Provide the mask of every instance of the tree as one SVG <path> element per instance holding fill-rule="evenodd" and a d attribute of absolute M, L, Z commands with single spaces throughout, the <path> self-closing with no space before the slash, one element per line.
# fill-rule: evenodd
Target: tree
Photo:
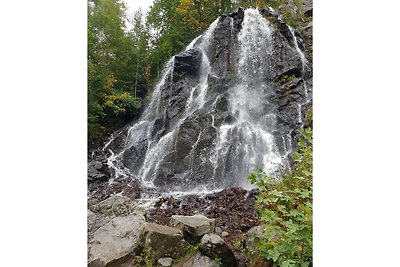
<path fill-rule="evenodd" d="M 134 50 L 134 41 L 131 35 L 126 32 L 125 20 L 125 7 L 122 1 L 116 0 L 99 0 L 88 2 L 88 131 L 89 139 L 98 138 L 106 132 L 121 126 L 132 116 L 136 114 L 141 104 L 141 99 L 134 96 L 133 90 L 135 70 L 137 69 L 135 57 L 139 52 Z"/>

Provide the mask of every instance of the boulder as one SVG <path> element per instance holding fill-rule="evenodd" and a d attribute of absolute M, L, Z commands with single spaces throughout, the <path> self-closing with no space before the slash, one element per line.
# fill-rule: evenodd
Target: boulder
<path fill-rule="evenodd" d="M 246 234 L 244 240 L 244 246 L 247 251 L 251 254 L 255 255 L 258 254 L 257 243 L 258 243 L 260 239 L 259 237 L 266 232 L 265 231 L 264 225 L 259 225 L 250 229 Z"/>
<path fill-rule="evenodd" d="M 218 267 L 219 265 L 211 259 L 209 257 L 205 256 L 198 252 L 197 254 L 191 257 L 186 257 L 183 259 L 178 263 L 172 266 L 177 267 Z"/>
<path fill-rule="evenodd" d="M 186 243 L 183 237 L 182 231 L 178 229 L 167 226 L 150 223 L 146 223 L 145 228 L 143 239 L 145 249 L 150 249 L 152 253 L 152 258 L 159 259 L 164 257 L 179 258 L 185 254 L 185 247 Z"/>
<path fill-rule="evenodd" d="M 197 242 L 206 234 L 215 232 L 215 219 L 210 219 L 200 214 L 195 214 L 197 215 L 189 216 L 173 215 L 171 218 L 170 225 L 181 230 L 185 239 L 190 242 Z"/>
<path fill-rule="evenodd" d="M 220 236 L 213 234 L 205 234 L 201 240 L 199 247 L 199 249 L 202 254 L 207 256 L 214 260 L 218 258 L 224 266 L 230 266 L 235 267 L 239 265 L 232 250 L 228 246 L 225 242 Z"/>
<path fill-rule="evenodd" d="M 134 252 L 135 248 L 139 245 L 142 232 L 144 228 L 145 220 L 142 211 L 138 209 L 132 201 L 126 197 L 115 195 L 91 207 L 88 211 L 88 266 L 94 267 L 105 266 L 109 266 L 124 259 Z"/>

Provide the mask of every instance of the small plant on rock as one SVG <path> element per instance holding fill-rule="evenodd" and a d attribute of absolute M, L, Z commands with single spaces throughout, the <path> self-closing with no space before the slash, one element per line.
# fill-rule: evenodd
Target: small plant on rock
<path fill-rule="evenodd" d="M 195 245 L 188 243 L 186 249 L 187 253 L 190 255 L 194 255 L 198 252 L 199 246 L 198 244 Z"/>

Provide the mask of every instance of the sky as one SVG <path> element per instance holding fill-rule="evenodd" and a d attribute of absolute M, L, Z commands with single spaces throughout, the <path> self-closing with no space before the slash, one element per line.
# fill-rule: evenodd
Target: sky
<path fill-rule="evenodd" d="M 128 8 L 128 15 L 131 16 L 133 15 L 133 12 L 139 9 L 140 6 L 142 9 L 143 14 L 147 14 L 146 13 L 149 9 L 150 5 L 152 4 L 153 0 L 123 0 L 126 4 Z"/>

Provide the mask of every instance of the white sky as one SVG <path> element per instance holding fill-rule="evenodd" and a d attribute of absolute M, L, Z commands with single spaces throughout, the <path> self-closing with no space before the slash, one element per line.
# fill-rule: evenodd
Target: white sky
<path fill-rule="evenodd" d="M 150 5 L 152 4 L 153 0 L 122 0 L 126 3 L 127 7 L 128 11 L 127 9 L 128 16 L 132 16 L 134 12 L 135 11 L 139 9 L 140 6 L 142 9 L 143 14 L 146 14 L 149 9 Z"/>

